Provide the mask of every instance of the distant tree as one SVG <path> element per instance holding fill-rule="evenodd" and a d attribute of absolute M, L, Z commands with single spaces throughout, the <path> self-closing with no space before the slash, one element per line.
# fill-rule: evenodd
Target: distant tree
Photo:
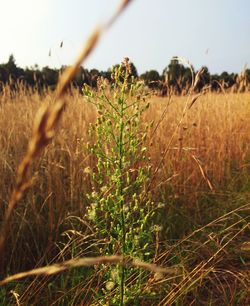
<path fill-rule="evenodd" d="M 223 82 L 224 86 L 227 88 L 231 87 L 235 82 L 235 74 L 233 73 L 229 74 L 228 72 L 224 71 L 224 73 L 223 71 L 219 77 L 221 82 Z"/>
<path fill-rule="evenodd" d="M 202 88 L 210 84 L 211 78 L 208 68 L 205 66 L 203 66 L 200 70 L 199 75 L 199 79 L 197 83 L 195 89 L 197 89 L 195 90 L 199 92 L 203 89 Z"/>
<path fill-rule="evenodd" d="M 220 76 L 217 74 L 212 74 L 210 77 L 211 80 L 210 81 L 211 90 L 214 91 L 218 91 L 220 88 Z"/>
<path fill-rule="evenodd" d="M 192 74 L 189 68 L 180 63 L 177 57 L 173 57 L 170 62 L 170 63 L 163 71 L 163 76 L 165 79 L 166 84 L 167 83 L 168 87 L 172 88 L 172 91 L 175 93 L 180 94 L 186 87 L 191 85 L 192 79 Z"/>
<path fill-rule="evenodd" d="M 250 69 L 247 69 L 245 70 L 247 81 L 250 82 Z"/>
<path fill-rule="evenodd" d="M 184 74 L 185 68 L 182 64 L 179 64 L 179 62 L 177 58 L 173 57 L 171 60 L 169 65 L 163 70 L 163 74 L 166 78 L 170 84 L 171 85 L 176 85 L 178 79 Z"/>
<path fill-rule="evenodd" d="M 90 79 L 90 86 L 94 87 L 95 89 L 97 86 L 97 80 L 100 75 L 99 70 L 97 69 L 92 69 L 89 71 Z"/>
<path fill-rule="evenodd" d="M 112 81 L 111 76 L 111 71 L 109 70 L 107 71 L 102 71 L 100 72 L 100 76 L 101 76 L 106 79 L 110 82 Z"/>
<path fill-rule="evenodd" d="M 74 84 L 77 86 L 81 87 L 83 84 L 85 80 L 86 74 L 85 69 L 82 67 L 80 67 L 74 79 Z"/>
<path fill-rule="evenodd" d="M 24 75 L 24 79 L 27 84 L 28 85 L 33 86 L 35 85 L 37 80 L 35 71 L 32 69 L 26 68 L 25 71 Z"/>
<path fill-rule="evenodd" d="M 41 72 L 42 72 L 42 75 L 45 85 L 49 86 L 53 88 L 57 84 L 59 75 L 59 70 L 50 68 L 47 66 L 43 68 Z"/>
<path fill-rule="evenodd" d="M 21 68 L 17 67 L 15 59 L 13 55 L 10 55 L 7 63 L 3 64 L 0 65 L 0 80 L 4 83 L 6 83 L 10 81 L 10 80 L 15 81 L 20 78 L 24 78 L 24 74 L 25 74 L 24 70 Z M 15 85 L 13 82 L 12 87 L 14 89 Z"/>
<path fill-rule="evenodd" d="M 158 72 L 159 71 L 153 70 L 149 70 L 151 71 L 146 71 L 146 72 L 140 75 L 140 78 L 144 80 L 146 86 L 147 85 L 149 88 L 156 89 L 160 88 L 160 84 L 162 80 L 162 78 Z"/>
<path fill-rule="evenodd" d="M 183 72 L 181 83 L 182 81 L 182 88 L 187 90 L 189 89 L 191 85 L 193 80 L 193 76 L 192 72 L 193 71 L 194 71 L 193 67 L 190 68 L 190 67 L 185 67 L 184 74 Z M 191 68 L 193 70 L 191 71 Z"/>
<path fill-rule="evenodd" d="M 130 66 L 131 70 L 130 73 L 130 77 L 134 76 L 132 77 L 137 78 L 138 78 L 138 74 L 137 69 L 133 62 L 130 62 Z"/>
<path fill-rule="evenodd" d="M 4 83 L 8 82 L 7 81 L 8 75 L 7 69 L 6 69 L 4 64 L 1 64 L 0 67 L 0 81 Z"/>
<path fill-rule="evenodd" d="M 17 67 L 16 65 L 16 61 L 13 54 L 12 53 L 9 57 L 9 59 L 5 66 L 6 66 L 7 70 L 8 68 L 9 73 L 13 74 L 14 75 L 16 71 Z"/>

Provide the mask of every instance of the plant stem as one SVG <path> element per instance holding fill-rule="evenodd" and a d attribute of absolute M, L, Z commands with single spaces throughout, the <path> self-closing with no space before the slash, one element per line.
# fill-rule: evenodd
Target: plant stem
<path fill-rule="evenodd" d="M 120 112 L 121 117 L 120 120 L 120 124 L 119 145 L 119 180 L 118 182 L 119 186 L 118 191 L 119 189 L 120 207 L 121 229 L 122 234 L 121 235 L 122 254 L 124 257 L 125 253 L 125 237 L 126 233 L 125 224 L 124 212 L 123 183 L 123 162 L 124 146 L 123 142 L 124 124 L 124 96 L 121 100 L 121 102 L 120 107 L 121 105 Z M 124 287 L 125 279 L 125 269 L 124 265 L 120 265 L 120 306 L 124 306 L 124 297 L 125 285 Z"/>

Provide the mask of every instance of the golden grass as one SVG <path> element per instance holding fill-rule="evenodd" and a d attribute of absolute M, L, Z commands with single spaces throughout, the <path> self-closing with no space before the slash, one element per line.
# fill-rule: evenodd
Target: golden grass
<path fill-rule="evenodd" d="M 71 254 L 72 244 L 79 243 L 75 248 L 81 249 L 77 256 L 86 255 L 88 249 L 98 243 L 91 234 L 92 229 L 80 218 L 84 215 L 87 202 L 85 195 L 91 191 L 93 183 L 84 169 L 94 169 L 95 162 L 86 149 L 87 142 L 93 142 L 88 133 L 89 125 L 95 122 L 96 114 L 92 106 L 88 104 L 80 93 L 72 88 L 70 94 L 67 90 L 80 65 L 92 51 L 99 39 L 102 32 L 110 27 L 130 1 L 124 0 L 110 20 L 93 32 L 73 66 L 68 69 L 62 74 L 57 87 L 56 93 L 48 92 L 41 98 L 38 93 L 20 86 L 19 90 L 14 94 L 7 85 L 3 90 L 0 105 L 0 156 L 0 176 L 2 184 L 0 198 L 4 204 L 0 210 L 2 224 L 0 236 L 0 263 L 3 273 L 5 244 L 8 237 L 7 253 L 9 258 L 8 267 L 13 273 L 25 269 L 33 269 L 5 279 L 1 284 L 27 276 L 45 274 L 49 275 L 76 267 L 100 264 L 124 263 L 124 258 L 120 256 L 85 258 L 66 260 Z M 198 197 L 209 194 L 218 195 L 241 190 L 248 184 L 250 156 L 250 94 L 209 94 L 185 97 L 157 98 L 153 96 L 149 110 L 144 115 L 145 122 L 154 121 L 157 128 L 152 129 L 148 146 L 154 173 L 147 190 L 154 194 L 155 202 L 168 201 L 176 204 L 175 200 L 185 196 L 180 208 L 188 207 L 190 215 L 197 210 Z M 162 250 L 160 238 L 156 239 L 156 251 L 155 262 L 165 266 L 172 266 L 168 261 L 174 249 L 181 245 L 183 250 L 188 242 L 187 250 L 196 255 L 196 262 L 186 266 L 186 261 L 190 261 L 189 255 L 183 258 L 183 273 L 168 286 L 167 294 L 163 294 L 159 305 L 170 305 L 190 291 L 196 283 L 202 283 L 204 279 L 212 284 L 213 275 L 220 283 L 228 273 L 241 284 L 240 289 L 245 290 L 248 283 L 246 275 L 238 266 L 235 272 L 230 265 L 222 264 L 223 254 L 231 255 L 227 248 L 241 246 L 246 232 L 249 227 L 248 219 L 239 213 L 249 211 L 249 205 L 244 202 L 228 213 L 222 214 L 210 223 L 201 219 L 203 225 L 182 239 L 168 250 Z M 155 273 L 171 272 L 171 270 L 135 260 L 130 258 L 129 265 L 142 268 Z M 197 247 L 190 247 L 194 242 L 190 238 L 197 234 L 206 236 L 207 227 L 221 227 L 221 231 L 209 234 L 207 238 L 201 237 Z M 169 279 L 150 279 L 143 289 L 145 293 L 153 286 L 161 285 L 165 286 Z M 30 288 L 35 289 L 34 293 L 42 290 L 34 280 L 23 294 L 24 301 Z M 57 243 L 62 241 L 62 234 L 68 237 L 74 233 L 62 251 Z M 74 230 L 74 218 L 78 219 L 87 235 Z M 34 269 L 34 267 L 43 265 L 51 261 L 51 266 Z M 20 301 L 18 294 L 12 291 L 17 303 Z M 63 117 L 62 115 L 67 104 L 71 105 Z M 227 295 L 225 288 L 221 284 L 220 291 Z M 194 80 L 193 90 L 199 77 L 199 72 Z M 217 246 L 211 249 L 206 246 L 214 243 Z M 32 134 L 32 121 L 37 112 Z M 170 218 L 167 205 L 165 218 Z M 15 182 L 15 168 L 19 168 Z M 205 257 L 199 261 L 198 254 Z M 25 263 L 18 258 L 26 258 Z M 34 158 L 38 162 L 33 166 Z M 223 268 L 216 268 L 219 263 Z M 234 287 L 228 286 L 229 292 Z M 230 292 L 233 299 L 235 292 Z M 60 130 L 56 136 L 55 129 Z M 232 260 L 237 261 L 235 255 Z"/>
<path fill-rule="evenodd" d="M 176 130 L 178 124 L 181 117 L 185 101 L 185 97 L 173 97 L 170 106 L 167 98 L 152 97 L 149 111 L 145 115 L 145 120 L 158 122 L 167 106 L 167 112 L 153 136 L 149 148 L 152 164 L 156 166 L 162 158 L 162 152 L 169 147 L 167 154 L 159 171 L 159 183 L 164 184 L 165 180 L 175 186 L 181 191 L 205 191 L 209 184 L 204 178 L 205 173 L 214 187 L 219 188 L 237 177 L 243 176 L 249 170 L 250 116 L 250 94 L 232 94 L 224 95 L 208 94 L 200 98 L 196 103 L 187 113 L 185 118 L 180 127 Z M 96 115 L 94 110 L 76 90 L 73 96 L 66 97 L 70 102 L 70 107 L 64 115 L 58 135 L 39 161 L 44 163 L 41 170 L 37 165 L 36 169 L 43 174 L 39 176 L 40 186 L 43 186 L 43 178 L 46 182 L 50 180 L 61 185 L 58 181 L 58 173 L 67 175 L 72 187 L 76 191 L 71 190 L 72 198 L 78 194 L 77 190 L 83 190 L 80 186 L 87 184 L 87 190 L 91 183 L 83 169 L 92 165 L 85 147 L 86 143 L 91 140 L 88 135 L 89 124 L 95 122 Z M 6 202 L 14 183 L 15 170 L 25 151 L 28 141 L 31 136 L 31 122 L 42 103 L 51 104 L 51 92 L 42 98 L 36 95 L 28 95 L 24 92 L 20 92 L 17 97 L 1 105 L 0 111 L 1 119 L 0 130 L 1 156 L 0 163 L 2 187 L 2 200 Z M 172 135 L 174 135 L 171 143 L 169 144 Z M 195 161 L 194 157 L 198 160 L 199 164 Z M 173 176 L 172 180 L 167 180 Z"/>
<path fill-rule="evenodd" d="M 213 193 L 218 196 L 242 189 L 249 178 L 249 163 L 250 155 L 249 140 L 250 94 L 208 94 L 199 98 L 187 112 L 180 126 L 179 124 L 186 102 L 186 97 L 159 98 L 152 96 L 150 107 L 144 117 L 145 121 L 154 120 L 156 124 L 160 122 L 157 129 L 152 128 L 150 142 L 148 146 L 152 164 L 155 169 L 162 160 L 161 166 L 150 188 L 156 201 L 166 199 L 178 203 L 179 199 L 184 198 L 180 208 L 184 213 L 189 210 L 191 215 L 202 214 L 195 200 L 201 195 Z M 94 109 L 76 89 L 64 97 L 70 102 L 70 106 L 64 114 L 58 131 L 51 143 L 40 155 L 31 170 L 35 175 L 34 183 L 14 213 L 6 253 L 10 258 L 9 264 L 13 273 L 42 266 L 47 262 L 56 263 L 69 258 L 72 243 L 65 247 L 65 252 L 60 252 L 55 244 L 62 239 L 62 234 L 65 230 L 74 228 L 73 216 L 83 217 L 87 203 L 86 193 L 90 192 L 93 184 L 89 177 L 88 171 L 83 171 L 88 167 L 94 169 L 95 161 L 86 148 L 87 142 L 93 142 L 88 133 L 89 124 L 94 123 L 97 115 Z M 7 206 L 8 199 L 15 184 L 15 170 L 26 150 L 27 145 L 32 133 L 32 118 L 43 103 L 50 105 L 53 101 L 53 95 L 50 91 L 43 97 L 21 89 L 15 97 L 6 96 L 0 107 L 0 115 L 3 119 L 0 124 L 0 180 L 2 184 L 0 194 L 1 201 Z M 199 242 L 204 245 L 199 252 L 205 256 L 206 260 L 197 262 L 189 272 L 185 272 L 179 282 L 177 288 L 173 286 L 163 300 L 169 302 L 183 295 L 193 283 L 219 276 L 228 277 L 227 264 L 219 273 L 215 264 L 221 261 L 221 255 L 228 246 L 227 241 L 212 252 L 208 252 L 205 246 L 211 243 L 210 239 Z M 249 210 L 249 204 L 239 202 L 236 209 L 210 222 L 202 221 L 208 226 L 193 232 L 167 251 L 160 250 L 155 262 L 161 266 L 170 266 L 169 259 L 178 247 L 194 242 L 191 238 L 209 228 L 217 227 L 236 216 L 240 216 L 240 212 Z M 236 248 L 240 248 L 243 232 L 248 226 L 241 217 L 229 226 L 225 235 L 231 235 L 229 240 Z M 81 234 L 68 234 L 79 242 L 80 256 L 88 256 L 87 247 L 88 243 L 84 244 Z M 244 279 L 241 270 L 232 272 Z M 152 286 L 165 282 L 154 280 Z M 165 117 L 161 117 L 166 108 Z M 239 242 L 233 242 L 239 236 Z M 25 262 L 17 258 L 26 258 Z M 220 207 L 221 212 L 227 207 Z M 33 282 L 34 289 L 39 290 Z M 166 211 L 166 218 L 170 212 Z M 212 191 L 208 181 L 213 187 Z M 4 212 L 2 207 L 1 216 Z"/>
<path fill-rule="evenodd" d="M 184 119 L 178 128 L 176 128 L 182 116 L 183 109 L 186 102 L 186 97 L 173 97 L 169 106 L 167 107 L 168 98 L 153 98 L 149 112 L 146 116 L 146 120 L 159 120 L 166 107 L 167 111 L 164 118 L 154 134 L 152 140 L 150 152 L 153 163 L 156 164 L 161 160 L 161 156 L 167 147 L 167 152 L 159 174 L 161 178 L 161 183 L 170 176 L 176 175 L 170 183 L 176 185 L 178 191 L 187 193 L 201 190 L 203 192 L 206 184 L 212 190 L 217 188 L 220 189 L 223 185 L 238 177 L 240 180 L 240 174 L 244 179 L 244 173 L 248 172 L 249 164 L 250 122 L 250 94 L 209 94 L 201 96 L 191 109 L 187 111 Z"/>
<path fill-rule="evenodd" d="M 156 167 L 161 160 L 164 149 L 169 148 L 157 175 L 154 186 L 169 184 L 175 188 L 176 194 L 201 192 L 211 190 L 206 177 L 214 188 L 219 190 L 224 186 L 235 180 L 244 180 L 244 174 L 249 171 L 250 115 L 250 94 L 233 94 L 223 95 L 209 94 L 200 98 L 188 112 L 181 125 L 176 132 L 176 127 L 181 117 L 185 101 L 185 97 L 173 97 L 165 116 L 153 136 L 149 148 L 152 164 Z M 55 208 L 62 201 L 68 203 L 66 208 L 72 211 L 82 209 L 82 196 L 85 191 L 90 189 L 92 183 L 88 180 L 88 176 L 83 170 L 87 167 L 93 167 L 93 159 L 88 155 L 85 145 L 89 141 L 88 130 L 89 124 L 95 122 L 96 115 L 93 109 L 76 90 L 73 96 L 66 97 L 70 102 L 70 106 L 65 113 L 58 133 L 59 135 L 39 158 L 36 168 L 38 180 L 34 185 L 30 194 L 41 194 L 45 199 L 51 191 L 55 200 Z M 2 185 L 1 192 L 2 202 L 7 203 L 10 192 L 14 185 L 15 175 L 15 170 L 25 152 L 28 140 L 31 136 L 31 122 L 37 110 L 42 103 L 50 103 L 51 99 L 50 93 L 44 98 L 39 98 L 36 94 L 27 96 L 23 91 L 17 97 L 1 105 L 0 112 L 1 117 L 0 132 L 1 155 L 0 164 L 0 173 Z M 168 98 L 152 98 L 150 109 L 145 116 L 145 120 L 158 122 L 168 102 Z M 172 135 L 174 135 L 171 143 L 169 144 Z M 38 209 L 34 207 L 34 212 Z"/>

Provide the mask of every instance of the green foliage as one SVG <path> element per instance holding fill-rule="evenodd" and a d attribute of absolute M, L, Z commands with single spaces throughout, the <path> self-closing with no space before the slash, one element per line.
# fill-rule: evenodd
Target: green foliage
<path fill-rule="evenodd" d="M 144 80 L 145 84 L 146 85 L 150 88 L 155 89 L 160 89 L 162 80 L 162 78 L 158 72 L 159 71 L 153 70 L 149 70 L 151 71 L 147 71 L 139 77 Z"/>
<path fill-rule="evenodd" d="M 149 246 L 154 241 L 151 229 L 153 212 L 150 197 L 145 191 L 145 186 L 150 177 L 150 169 L 145 142 L 149 125 L 142 125 L 141 115 L 150 106 L 145 101 L 145 96 L 141 87 L 130 75 L 130 65 L 126 58 L 124 63 L 112 70 L 112 91 L 104 78 L 98 79 L 98 91 L 94 92 L 86 84 L 83 89 L 84 94 L 96 107 L 98 114 L 97 123 L 90 128 L 90 133 L 95 141 L 94 145 L 89 147 L 90 152 L 96 157 L 96 169 L 90 172 L 95 185 L 92 192 L 88 197 L 90 203 L 86 217 L 90 221 L 99 237 L 106 240 L 106 244 L 100 248 L 100 253 L 104 255 L 119 254 L 131 256 L 146 260 L 153 256 Z M 125 301 L 134 300 L 140 293 L 141 270 L 122 267 L 118 268 L 107 268 L 105 275 L 106 279 L 106 285 L 99 299 L 104 300 L 108 291 L 119 288 L 112 296 L 108 298 L 112 305 L 124 305 Z M 129 285 L 125 281 L 132 276 L 135 281 Z"/>

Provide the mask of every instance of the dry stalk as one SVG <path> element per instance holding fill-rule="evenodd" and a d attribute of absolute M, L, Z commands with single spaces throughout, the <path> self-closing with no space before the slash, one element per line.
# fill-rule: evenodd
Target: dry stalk
<path fill-rule="evenodd" d="M 54 130 L 58 124 L 67 103 L 65 98 L 65 94 L 69 86 L 79 69 L 81 65 L 86 59 L 95 47 L 103 31 L 108 29 L 124 10 L 131 1 L 127 0 L 123 0 L 120 6 L 107 24 L 94 30 L 85 44 L 80 54 L 73 65 L 64 71 L 59 80 L 56 91 L 55 99 L 53 104 L 49 106 L 41 108 L 37 115 L 34 123 L 33 134 L 28 146 L 27 152 L 26 153 L 18 168 L 16 185 L 10 199 L 4 215 L 0 235 L 0 274 L 2 274 L 4 270 L 4 259 L 5 243 L 10 230 L 11 219 L 14 210 L 17 204 L 32 184 L 32 180 L 28 176 L 29 169 L 34 160 L 39 154 L 50 142 L 54 135 Z"/>
<path fill-rule="evenodd" d="M 133 258 L 129 256 L 125 257 L 118 255 L 114 255 L 110 256 L 88 257 L 84 258 L 72 259 L 61 263 L 43 267 L 24 272 L 18 273 L 14 275 L 8 277 L 0 281 L 0 285 L 4 285 L 12 281 L 18 280 L 28 276 L 45 275 L 51 275 L 62 272 L 68 270 L 72 268 L 81 267 L 87 267 L 96 265 L 107 264 L 109 265 L 114 264 L 122 264 L 126 266 L 136 267 L 137 268 L 141 268 L 148 271 L 159 274 L 166 274 L 175 275 L 179 272 L 177 268 L 163 268 L 158 266 L 154 264 L 147 263 Z"/>
<path fill-rule="evenodd" d="M 192 159 L 195 161 L 199 168 L 200 172 L 201 172 L 202 176 L 206 182 L 208 186 L 213 193 L 215 192 L 215 189 L 208 177 L 208 175 L 206 173 L 205 168 L 204 170 L 200 161 L 197 157 L 192 154 L 191 155 Z"/>
<path fill-rule="evenodd" d="M 21 304 L 19 300 L 19 294 L 17 293 L 13 290 L 11 290 L 10 293 L 14 296 L 16 303 L 17 306 L 21 306 Z"/>
<path fill-rule="evenodd" d="M 195 91 L 195 89 L 201 76 L 203 72 L 203 69 L 200 69 L 195 76 L 192 72 L 192 76 L 192 87 L 191 87 L 184 107 L 179 121 L 176 126 L 176 127 L 165 148 L 163 151 L 161 158 L 158 163 L 153 173 L 152 177 L 147 186 L 144 195 L 146 195 L 150 189 L 163 163 L 166 158 L 168 153 L 169 153 L 170 147 L 174 139 L 174 137 L 181 125 L 188 112 L 188 110 L 192 107 L 199 97 L 205 94 L 205 91 L 197 95 L 194 95 Z M 157 124 L 157 129 L 159 126 L 159 124 Z M 154 134 L 155 132 L 157 130 L 154 130 Z M 192 71 L 192 68 L 190 68 L 191 70 Z"/>
<path fill-rule="evenodd" d="M 119 16 L 125 9 L 132 0 L 124 0 L 122 1 L 121 1 L 120 5 L 114 14 L 107 23 L 106 26 L 108 28 L 114 23 Z"/>
<path fill-rule="evenodd" d="M 161 305 L 172 305 L 177 298 L 184 294 L 187 290 L 189 288 L 195 283 L 205 278 L 205 276 L 212 272 L 214 269 L 213 262 L 228 245 L 247 228 L 249 227 L 249 223 L 247 223 L 243 228 L 238 231 L 211 256 L 207 261 L 203 262 L 202 262 L 193 269 L 177 286 L 177 287 L 170 291 L 163 300 L 158 304 Z"/>

